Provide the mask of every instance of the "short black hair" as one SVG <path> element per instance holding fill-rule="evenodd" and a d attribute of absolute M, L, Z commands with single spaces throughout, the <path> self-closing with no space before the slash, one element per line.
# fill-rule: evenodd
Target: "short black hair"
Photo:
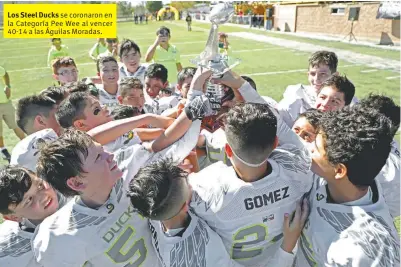
<path fill-rule="evenodd" d="M 70 94 L 78 92 L 83 92 L 88 93 L 93 96 L 97 98 L 99 97 L 99 89 L 93 83 L 89 83 L 82 81 L 77 81 L 79 82 L 68 83 L 62 86 L 70 93 Z"/>
<path fill-rule="evenodd" d="M 171 159 L 164 159 L 152 163 L 140 169 L 132 180 L 129 185 L 128 195 L 136 212 L 147 218 L 158 220 L 167 220 L 177 215 L 182 208 L 185 201 L 185 194 L 188 190 L 187 178 L 188 174 L 177 166 Z"/>
<path fill-rule="evenodd" d="M 251 78 L 249 76 L 241 75 L 242 78 L 250 84 L 253 88 L 254 89 L 257 91 L 257 87 L 255 81 Z"/>
<path fill-rule="evenodd" d="M 168 36 L 172 36 L 171 35 L 170 29 L 165 26 L 162 26 L 156 31 L 156 35 L 160 35 L 159 34 L 164 32 L 168 33 Z"/>
<path fill-rule="evenodd" d="M 129 94 L 130 90 L 135 89 L 143 90 L 143 85 L 141 81 L 137 78 L 131 77 L 123 77 L 125 78 L 121 79 L 119 86 L 120 95 L 123 97 L 124 97 Z"/>
<path fill-rule="evenodd" d="M 338 60 L 337 56 L 334 52 L 326 51 L 316 51 L 310 56 L 308 61 L 309 63 L 309 67 L 315 67 L 324 64 L 328 66 L 332 74 L 336 72 L 337 72 Z"/>
<path fill-rule="evenodd" d="M 301 118 L 305 118 L 314 129 L 318 129 L 317 128 L 319 125 L 320 120 L 322 116 L 323 112 L 317 109 L 314 109 L 312 108 L 300 114 L 296 120 L 300 119 Z"/>
<path fill-rule="evenodd" d="M 354 107 L 348 107 L 335 111 L 323 113 L 321 121 L 318 128 L 318 134 L 322 134 L 327 159 L 332 165 L 341 164 L 346 165 L 348 180 L 357 187 L 365 188 L 370 186 L 384 165 L 390 153 L 392 140 L 391 127 L 391 121 L 383 115 L 379 113 L 374 109 L 356 106 Z"/>
<path fill-rule="evenodd" d="M 117 60 L 112 56 L 104 56 L 106 57 L 102 57 L 98 59 L 96 63 L 97 71 L 98 72 L 100 72 L 100 66 L 108 62 L 115 62 L 118 66 Z"/>
<path fill-rule="evenodd" d="M 133 117 L 141 114 L 138 108 L 127 105 L 118 105 L 114 107 L 114 108 L 111 112 L 111 116 L 116 120 L 124 119 Z"/>
<path fill-rule="evenodd" d="M 268 105 L 266 104 L 244 103 L 246 104 L 238 104 L 229 110 L 225 117 L 225 130 L 228 144 L 230 145 L 236 155 L 246 162 L 253 164 L 257 164 L 268 158 L 272 151 L 276 137 L 277 127 L 277 119 Z"/>
<path fill-rule="evenodd" d="M 37 165 L 37 175 L 47 181 L 48 183 L 62 194 L 68 197 L 71 196 L 78 195 L 78 193 L 70 188 L 67 184 L 67 182 L 71 177 L 82 176 L 85 172 L 82 167 L 83 163 L 81 159 L 83 155 L 84 160 L 88 155 L 88 151 L 93 142 L 90 136 L 83 132 L 73 129 L 68 129 L 57 139 L 52 142 L 46 143 L 40 150 L 40 154 Z"/>
<path fill-rule="evenodd" d="M 49 117 L 50 112 L 55 108 L 56 108 L 57 102 L 49 97 L 44 97 L 46 96 L 40 94 L 38 95 L 33 95 L 21 98 L 18 102 L 16 112 L 16 120 L 18 127 L 22 129 L 26 134 L 34 133 L 32 128 L 35 117 L 39 115 L 46 117 Z"/>
<path fill-rule="evenodd" d="M 61 38 L 51 38 L 51 42 L 54 42 L 56 40 L 60 40 L 61 42 Z"/>
<path fill-rule="evenodd" d="M 185 79 L 189 78 L 193 78 L 196 72 L 196 68 L 192 67 L 184 67 L 186 68 L 182 68 L 182 69 L 177 75 L 177 82 L 180 86 L 185 80 Z"/>
<path fill-rule="evenodd" d="M 55 115 L 57 120 L 61 127 L 68 128 L 73 126 L 74 121 L 84 118 L 84 110 L 86 106 L 87 101 L 91 95 L 85 92 L 76 92 L 69 95 L 60 105 L 57 110 Z"/>
<path fill-rule="evenodd" d="M 167 81 L 168 77 L 168 71 L 164 65 L 156 63 L 152 63 L 154 64 L 149 65 L 145 73 L 145 77 L 150 78 L 155 78 L 159 79 L 164 83 Z"/>
<path fill-rule="evenodd" d="M 66 91 L 64 87 L 55 86 L 51 86 L 47 88 L 40 92 L 40 96 L 45 98 L 49 98 L 55 101 L 56 104 L 60 104 L 68 95 L 68 91 Z"/>
<path fill-rule="evenodd" d="M 345 105 L 347 106 L 351 103 L 353 98 L 355 94 L 355 87 L 351 81 L 344 75 L 345 76 L 337 75 L 333 75 L 327 80 L 322 84 L 322 87 L 334 87 L 336 88 L 338 92 L 340 92 L 344 94 Z"/>
<path fill-rule="evenodd" d="M 22 202 L 25 193 L 28 192 L 32 184 L 32 179 L 31 175 L 34 175 L 34 173 L 27 169 L 17 166 L 8 165 L 0 170 L 0 213 L 4 215 L 10 214 L 14 213 L 9 209 L 9 205 L 13 204 L 17 205 Z"/>
<path fill-rule="evenodd" d="M 385 116 L 391 121 L 393 130 L 393 136 L 394 136 L 398 129 L 400 125 L 400 106 L 395 103 L 392 99 L 384 95 L 382 95 L 370 93 L 367 97 L 363 98 L 357 105 L 364 107 L 372 108 L 376 110 Z"/>
<path fill-rule="evenodd" d="M 136 43 L 129 39 L 123 39 L 123 40 L 120 45 L 119 54 L 119 56 L 122 60 L 123 54 L 127 53 L 132 49 L 138 53 L 141 54 L 139 46 Z"/>

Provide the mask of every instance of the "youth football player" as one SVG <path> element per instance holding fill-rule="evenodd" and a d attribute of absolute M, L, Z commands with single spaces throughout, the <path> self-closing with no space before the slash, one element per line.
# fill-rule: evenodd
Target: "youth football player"
<path fill-rule="evenodd" d="M 54 190 L 47 182 L 36 176 L 36 174 L 22 167 L 9 165 L 0 171 L 0 212 L 4 220 L 0 227 L 0 246 L 1 250 L 0 257 L 0 265 L 5 266 L 32 267 L 41 267 L 34 259 L 31 244 L 31 240 L 34 234 L 36 227 L 47 217 L 56 212 L 59 208 L 65 204 L 66 198 Z"/>
<path fill-rule="evenodd" d="M 383 192 L 379 182 L 374 179 L 385 164 L 391 149 L 392 136 L 391 123 L 387 118 L 372 109 L 356 107 L 346 108 L 340 110 L 323 114 L 312 152 L 312 157 L 315 164 L 313 170 L 316 174 L 309 198 L 311 205 L 311 212 L 302 234 L 296 262 L 298 266 L 353 266 L 357 267 L 374 266 L 396 266 L 400 265 L 399 237 L 383 196 Z"/>
<path fill-rule="evenodd" d="M 150 225 L 153 237 L 152 242 L 159 258 L 164 266 L 176 266 L 179 262 L 184 266 L 198 267 L 203 266 L 242 266 L 233 260 L 225 249 L 221 238 L 201 219 L 188 209 L 192 189 L 188 183 L 188 173 L 176 166 L 172 160 L 164 159 L 142 168 L 131 182 L 128 193 L 133 206 L 141 215 L 150 219 Z M 268 262 L 268 266 L 291 266 L 294 256 L 292 252 L 300 234 L 308 213 L 308 208 L 305 201 L 302 208 L 298 205 L 293 220 L 290 225 L 288 214 L 284 220 L 284 236 L 280 252 Z"/>
<path fill-rule="evenodd" d="M 295 210 L 295 204 L 310 188 L 312 184 L 312 177 L 309 171 L 311 160 L 307 151 L 292 145 L 286 145 L 276 148 L 278 143 L 277 134 L 277 119 L 269 106 L 264 104 L 244 103 L 246 104 L 234 106 L 226 115 L 225 130 L 227 141 L 225 149 L 232 166 L 227 166 L 222 162 L 218 162 L 189 177 L 189 182 L 194 191 L 191 205 L 196 215 L 205 220 L 210 227 L 219 234 L 232 259 L 245 266 L 267 266 L 268 261 L 280 250 L 280 240 L 283 236 L 283 219 L 285 213 L 290 213 Z"/>
<path fill-rule="evenodd" d="M 158 265 L 157 257 L 152 247 L 150 233 L 147 220 L 133 211 L 129 199 L 124 193 L 130 180 L 134 177 L 139 168 L 162 157 L 172 157 L 180 162 L 186 156 L 195 145 L 199 131 L 201 118 L 211 111 L 205 98 L 196 98 L 185 109 L 176 122 L 172 124 L 162 137 L 157 139 L 151 146 L 153 151 L 161 151 L 157 153 L 151 153 L 142 146 L 138 145 L 126 147 L 116 153 L 116 160 L 97 143 L 93 142 L 89 136 L 82 132 L 76 131 L 68 132 L 57 140 L 48 145 L 42 150 L 38 165 L 38 174 L 45 178 L 51 185 L 62 193 L 74 197 L 57 214 L 49 217 L 41 224 L 33 242 L 35 257 L 44 267 L 51 266 L 125 266 L 128 264 L 153 267 Z M 196 86 L 201 89 L 211 72 L 198 75 Z M 162 151 L 159 150 L 166 145 L 166 140 L 176 140 L 183 137 L 175 144 Z M 67 251 L 64 244 L 73 244 Z"/>

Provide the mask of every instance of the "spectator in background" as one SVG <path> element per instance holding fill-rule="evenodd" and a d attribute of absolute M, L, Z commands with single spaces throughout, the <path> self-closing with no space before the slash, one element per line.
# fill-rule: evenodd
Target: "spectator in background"
<path fill-rule="evenodd" d="M 117 59 L 118 55 L 117 56 L 118 49 L 118 45 L 119 43 L 118 38 L 106 38 L 107 48 L 108 49 L 104 52 L 98 55 L 98 59 L 102 58 L 103 57 L 111 56 Z"/>
<path fill-rule="evenodd" d="M 63 46 L 60 38 L 53 38 L 51 39 L 52 45 L 50 49 L 49 49 L 47 62 L 47 66 L 50 67 L 51 62 L 58 57 L 67 56 L 69 55 L 68 46 L 67 48 L 64 44 Z"/>
<path fill-rule="evenodd" d="M 192 31 L 191 26 L 192 21 L 192 17 L 188 14 L 186 18 L 187 25 L 188 31 Z"/>
<path fill-rule="evenodd" d="M 3 136 L 3 119 L 7 126 L 15 132 L 19 139 L 23 139 L 25 136 L 22 130 L 17 126 L 15 116 L 15 109 L 10 98 L 11 98 L 11 85 L 10 78 L 8 74 L 4 68 L 0 65 L 0 75 L 5 85 L 3 92 L 0 92 L 0 153 L 3 158 L 9 162 L 10 162 L 11 156 L 9 152 L 5 146 Z"/>
<path fill-rule="evenodd" d="M 171 39 L 170 29 L 164 26 L 163 26 L 158 29 L 156 33 L 157 37 L 154 43 L 149 47 L 145 58 L 146 62 L 150 62 L 162 64 L 167 68 L 168 72 L 168 80 L 172 86 L 170 87 L 175 87 L 177 80 L 177 74 L 182 68 L 180 57 L 180 54 L 176 46 L 169 43 L 170 37 Z"/>
<path fill-rule="evenodd" d="M 99 55 L 106 52 L 107 51 L 107 47 L 106 43 L 105 38 L 97 38 L 97 43 L 93 46 L 89 52 L 89 55 L 91 59 L 95 61 L 97 60 Z"/>

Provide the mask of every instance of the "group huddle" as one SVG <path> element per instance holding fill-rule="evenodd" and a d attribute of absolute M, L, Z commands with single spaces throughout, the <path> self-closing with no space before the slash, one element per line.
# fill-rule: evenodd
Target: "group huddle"
<path fill-rule="evenodd" d="M 73 59 L 67 56 L 59 57 L 52 62 L 53 73 L 59 84 L 19 100 L 16 109 L 16 124 L 28 135 L 13 148 L 10 164 L 0 171 L 0 212 L 5 220 L 0 226 L 0 266 L 89 267 L 123 266 L 136 267 L 280 266 L 284 267 L 335 266 L 400 266 L 399 236 L 393 222 L 400 214 L 400 152 L 394 137 L 398 130 L 400 121 L 400 108 L 391 98 L 373 93 L 359 100 L 355 98 L 355 87 L 347 77 L 337 72 L 338 58 L 332 51 L 318 51 L 309 56 L 308 86 L 299 84 L 288 86 L 280 102 L 259 94 L 257 88 L 269 85 L 256 84 L 251 78 L 229 71 L 219 78 L 212 76 L 212 71 L 202 68 L 184 67 L 178 71 L 175 85 L 170 84 L 169 70 L 161 63 L 140 64 L 141 53 L 137 43 L 127 39 L 119 44 L 117 53 L 97 58 L 98 77 L 87 77 L 78 81 L 78 69 Z M 210 88 L 218 88 L 222 93 L 221 98 L 211 97 Z"/>

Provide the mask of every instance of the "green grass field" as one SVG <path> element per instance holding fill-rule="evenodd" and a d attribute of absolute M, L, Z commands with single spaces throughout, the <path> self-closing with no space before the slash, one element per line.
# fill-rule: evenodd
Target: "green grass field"
<path fill-rule="evenodd" d="M 306 70 L 308 66 L 307 61 L 309 54 L 261 42 L 253 41 L 231 36 L 229 40 L 233 51 L 232 55 L 242 59 L 242 63 L 234 69 L 237 73 L 249 75 L 254 79 L 261 94 L 280 100 L 286 86 L 299 83 L 308 84 Z M 12 94 L 14 101 L 24 96 L 38 92 L 51 85 L 53 81 L 50 68 L 46 67 L 47 54 L 50 44 L 49 39 L 5 39 L 0 36 L 0 64 L 6 68 L 11 78 Z M 163 24 L 171 29 L 172 36 L 171 43 L 175 44 L 181 53 L 182 65 L 187 66 L 191 65 L 190 60 L 200 53 L 204 47 L 209 32 L 200 29 L 209 29 L 210 25 L 195 22 L 193 32 L 187 32 L 185 22 L 151 22 L 147 25 L 136 25 L 132 22 L 126 22 L 118 24 L 118 35 L 119 39 L 129 38 L 135 41 L 140 47 L 144 58 L 148 46 L 154 41 L 156 29 Z M 372 92 L 383 93 L 391 97 L 399 104 L 400 87 L 399 78 L 391 79 L 385 79 L 400 74 L 387 70 L 380 70 L 373 72 L 360 72 L 371 68 L 361 65 L 355 65 L 340 59 L 339 66 L 340 73 L 345 74 L 352 80 L 356 87 L 358 99 Z M 281 38 L 285 40 L 292 40 L 347 50 L 364 54 L 399 60 L 400 56 L 400 51 L 390 51 L 361 46 L 355 46 L 338 42 L 321 41 L 281 34 L 251 30 L 230 26 L 223 26 L 220 31 L 231 32 L 241 32 L 248 31 L 253 33 Z M 93 39 L 63 39 L 63 43 L 69 47 L 71 56 L 77 61 L 80 78 L 97 74 L 95 64 L 89 59 L 88 52 L 97 40 Z M 4 137 L 6 145 L 11 150 L 18 140 L 12 132 L 5 127 Z M 397 229 L 399 226 L 399 221 L 397 221 Z"/>

